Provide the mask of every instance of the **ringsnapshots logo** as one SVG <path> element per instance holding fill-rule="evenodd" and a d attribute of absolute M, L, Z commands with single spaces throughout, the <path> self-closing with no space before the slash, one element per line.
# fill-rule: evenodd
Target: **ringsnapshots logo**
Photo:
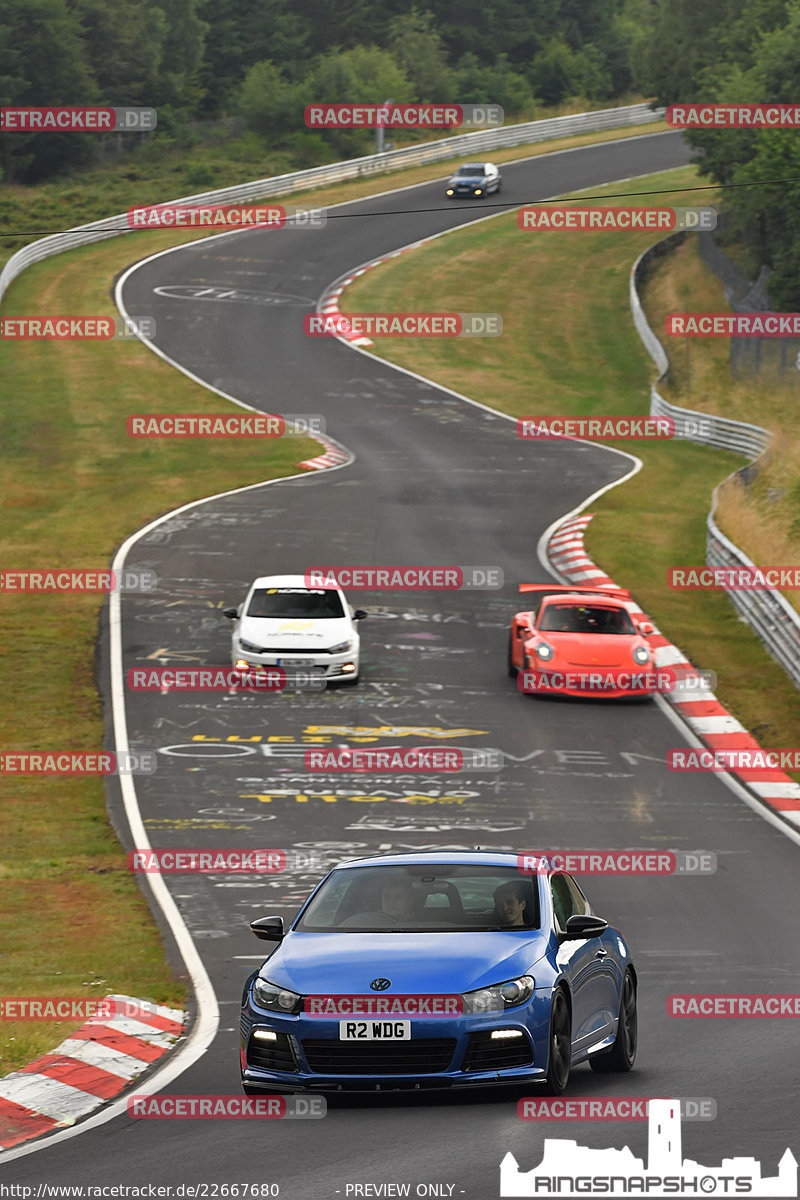
<path fill-rule="evenodd" d="M 669 313 L 665 319 L 665 333 L 672 337 L 800 338 L 800 313 L 751 312 L 747 313 Z"/>
<path fill-rule="evenodd" d="M 602 1099 L 594 1097 L 545 1098 L 523 1097 L 517 1102 L 517 1115 L 523 1121 L 647 1121 L 650 1116 L 650 1107 L 654 1100 L 660 1101 L 661 1097 L 609 1097 Z M 717 1119 L 717 1101 L 709 1097 L 688 1097 L 678 1099 L 682 1121 L 711 1121 Z"/>
<path fill-rule="evenodd" d="M 219 229 L 223 228 L 242 229 L 321 229 L 326 225 L 327 215 L 324 209 L 312 209 L 274 204 L 242 204 L 234 205 L 208 204 L 169 203 L 129 208 L 127 214 L 127 227 L 132 230 L 173 229 L 180 228 Z"/>
<path fill-rule="evenodd" d="M 526 851 L 517 856 L 517 869 L 525 875 L 564 873 L 578 875 L 645 876 L 710 875 L 717 872 L 717 855 L 708 850 L 686 851 L 662 851 L 623 849 L 619 850 L 594 849 L 590 850 L 568 850 Z"/>
<path fill-rule="evenodd" d="M 54 568 L 36 570 L 0 569 L 0 591 L 1 595 L 44 593 L 85 594 L 120 592 L 147 593 L 156 590 L 159 581 L 154 570 L 127 568 L 121 571 L 65 569 Z"/>
<path fill-rule="evenodd" d="M 396 104 L 390 101 L 383 104 L 319 103 L 306 106 L 304 113 L 305 125 L 311 129 L 447 129 L 503 126 L 504 120 L 504 108 L 498 104 L 458 104 L 442 103 Z"/>
<path fill-rule="evenodd" d="M 262 1096 L 226 1095 L 130 1095 L 127 1100 L 127 1115 L 134 1119 L 216 1120 L 225 1119 L 320 1119 L 326 1115 L 327 1105 L 323 1096 L 273 1095 L 266 1093 Z"/>
<path fill-rule="evenodd" d="M 125 107 L 27 107 L 0 107 L 0 129 L 3 133 L 14 132 L 63 132 L 67 131 L 96 132 L 145 132 L 154 130 L 157 125 L 157 110 L 153 108 Z"/>
<path fill-rule="evenodd" d="M 521 207 L 517 213 L 517 223 L 520 230 L 595 231 L 704 231 L 716 229 L 717 211 L 709 207 L 682 207 L 668 208 L 633 206 L 590 206 L 571 204 L 547 205 Z"/>
<path fill-rule="evenodd" d="M 230 414 L 174 414 L 152 413 L 148 414 L 131 414 L 126 420 L 126 430 L 129 437 L 138 438 L 263 438 L 325 434 L 325 419 L 319 414 L 291 414 L 281 415 L 252 413 Z"/>
<path fill-rule="evenodd" d="M 775 129 L 800 128 L 800 105 L 786 103 L 742 103 L 738 104 L 713 103 L 709 104 L 675 104 L 668 106 L 666 113 L 667 124 L 672 128 L 681 129 L 695 128 L 704 129 L 712 128 Z"/>
<path fill-rule="evenodd" d="M 247 670 L 215 668 L 132 668 L 127 671 L 126 680 L 128 689 L 135 692 L 218 692 L 239 693 L 260 692 L 320 692 L 326 690 L 327 682 L 325 668 L 288 669 L 258 665 Z"/>
<path fill-rule="evenodd" d="M 56 776 L 91 776 L 152 775 L 157 769 L 157 756 L 155 751 L 95 752 L 83 752 L 50 750 L 33 752 L 13 752 L 7 751 L 0 753 L 0 774 L 7 776 L 31 776 L 35 775 Z"/>
<path fill-rule="evenodd" d="M 114 340 L 140 338 L 152 340 L 156 335 L 156 322 L 152 316 L 133 317 L 37 315 L 0 318 L 0 338 L 7 340 Z"/>
<path fill-rule="evenodd" d="M 388 772 L 411 773 L 444 772 L 461 772 L 471 770 L 499 770 L 503 768 L 503 753 L 497 749 L 460 748 L 446 747 L 407 747 L 398 746 L 377 748 L 342 748 L 306 749 L 304 756 L 304 768 L 311 772 L 379 773 Z"/>
<path fill-rule="evenodd" d="M 308 314 L 303 317 L 304 332 L 311 337 L 426 337 L 497 337 L 503 334 L 503 318 L 497 313 L 429 313 L 357 313 Z"/>
<path fill-rule="evenodd" d="M 307 568 L 304 574 L 304 583 L 307 588 L 362 590 L 419 591 L 497 590 L 503 587 L 504 577 L 502 568 L 491 566 L 422 566 L 397 565 L 393 566 L 318 566 Z"/>
<path fill-rule="evenodd" d="M 682 1133 L 683 1106 L 691 1103 L 674 1098 L 652 1098 L 648 1104 L 648 1160 L 636 1158 L 629 1149 L 594 1148 L 578 1145 L 575 1140 L 545 1139 L 540 1163 L 529 1170 L 522 1171 L 514 1155 L 508 1151 L 500 1165 L 500 1197 L 568 1197 L 586 1194 L 612 1196 L 637 1196 L 656 1197 L 742 1194 L 763 1197 L 797 1197 L 797 1161 L 788 1148 L 780 1158 L 777 1175 L 770 1177 L 763 1174 L 760 1162 L 751 1156 L 725 1157 L 719 1166 L 704 1166 L 695 1159 L 683 1158 Z M 700 1114 L 687 1114 L 686 1119 L 704 1119 Z M 696 1103 L 702 1106 L 708 1102 L 700 1097 Z"/>

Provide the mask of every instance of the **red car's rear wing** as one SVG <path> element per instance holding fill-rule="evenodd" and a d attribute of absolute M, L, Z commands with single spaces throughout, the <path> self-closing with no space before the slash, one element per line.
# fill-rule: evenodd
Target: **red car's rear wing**
<path fill-rule="evenodd" d="M 538 593 L 542 596 L 546 594 L 587 594 L 599 599 L 604 596 L 616 599 L 632 600 L 632 596 L 626 589 L 584 586 L 553 585 L 547 584 L 540 585 L 520 584 L 519 589 L 520 593 Z"/>

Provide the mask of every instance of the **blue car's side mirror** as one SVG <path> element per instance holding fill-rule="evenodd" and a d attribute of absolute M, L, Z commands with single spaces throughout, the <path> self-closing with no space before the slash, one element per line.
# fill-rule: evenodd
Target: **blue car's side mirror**
<path fill-rule="evenodd" d="M 279 942 L 283 939 L 284 933 L 283 918 L 280 916 L 271 916 L 258 919 L 250 923 L 250 929 L 258 939 Z"/>
<path fill-rule="evenodd" d="M 580 915 L 576 914 L 568 918 L 563 936 L 563 940 L 575 940 L 600 936 L 608 927 L 608 922 L 602 918 L 595 915 Z"/>

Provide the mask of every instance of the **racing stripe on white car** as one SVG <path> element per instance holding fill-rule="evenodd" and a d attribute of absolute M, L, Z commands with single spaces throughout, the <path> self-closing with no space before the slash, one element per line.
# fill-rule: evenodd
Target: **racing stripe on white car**
<path fill-rule="evenodd" d="M 760 745 L 742 725 L 725 709 L 711 689 L 701 687 L 690 700 L 676 698 L 669 694 L 664 697 L 680 714 L 694 733 L 712 750 L 761 750 Z M 619 586 L 590 559 L 584 548 L 584 534 L 594 514 L 583 514 L 559 525 L 547 544 L 547 556 L 554 569 L 568 582 L 591 581 L 593 586 L 615 588 Z M 793 827 L 800 827 L 800 786 L 781 769 L 764 767 L 728 771 L 733 776 Z M 655 650 L 656 666 L 692 666 L 684 653 L 661 634 L 651 617 L 634 606 L 628 606 L 633 619 L 650 621 L 655 631 L 648 640 Z"/>
<path fill-rule="evenodd" d="M 173 1046 L 185 1027 L 187 1016 L 185 1012 L 122 995 L 104 997 L 109 1006 L 113 1001 L 123 1009 L 125 1016 L 91 1018 L 50 1053 L 0 1079 L 0 1152 L 60 1127 L 72 1125 L 121 1091 Z"/>

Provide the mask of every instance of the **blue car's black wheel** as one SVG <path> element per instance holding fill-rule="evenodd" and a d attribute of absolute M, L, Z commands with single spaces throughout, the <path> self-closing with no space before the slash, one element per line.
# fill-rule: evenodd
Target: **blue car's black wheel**
<path fill-rule="evenodd" d="M 548 1095 L 560 1095 L 565 1091 L 569 1080 L 571 1064 L 571 1019 L 568 1002 L 563 991 L 559 989 L 554 994 L 551 1007 L 548 1064 L 544 1090 Z"/>
<path fill-rule="evenodd" d="M 610 1050 L 588 1060 L 593 1071 L 602 1073 L 631 1071 L 636 1057 L 638 1034 L 638 1025 L 636 983 L 632 973 L 629 969 L 625 974 L 622 987 L 618 1028 L 614 1043 Z"/>

